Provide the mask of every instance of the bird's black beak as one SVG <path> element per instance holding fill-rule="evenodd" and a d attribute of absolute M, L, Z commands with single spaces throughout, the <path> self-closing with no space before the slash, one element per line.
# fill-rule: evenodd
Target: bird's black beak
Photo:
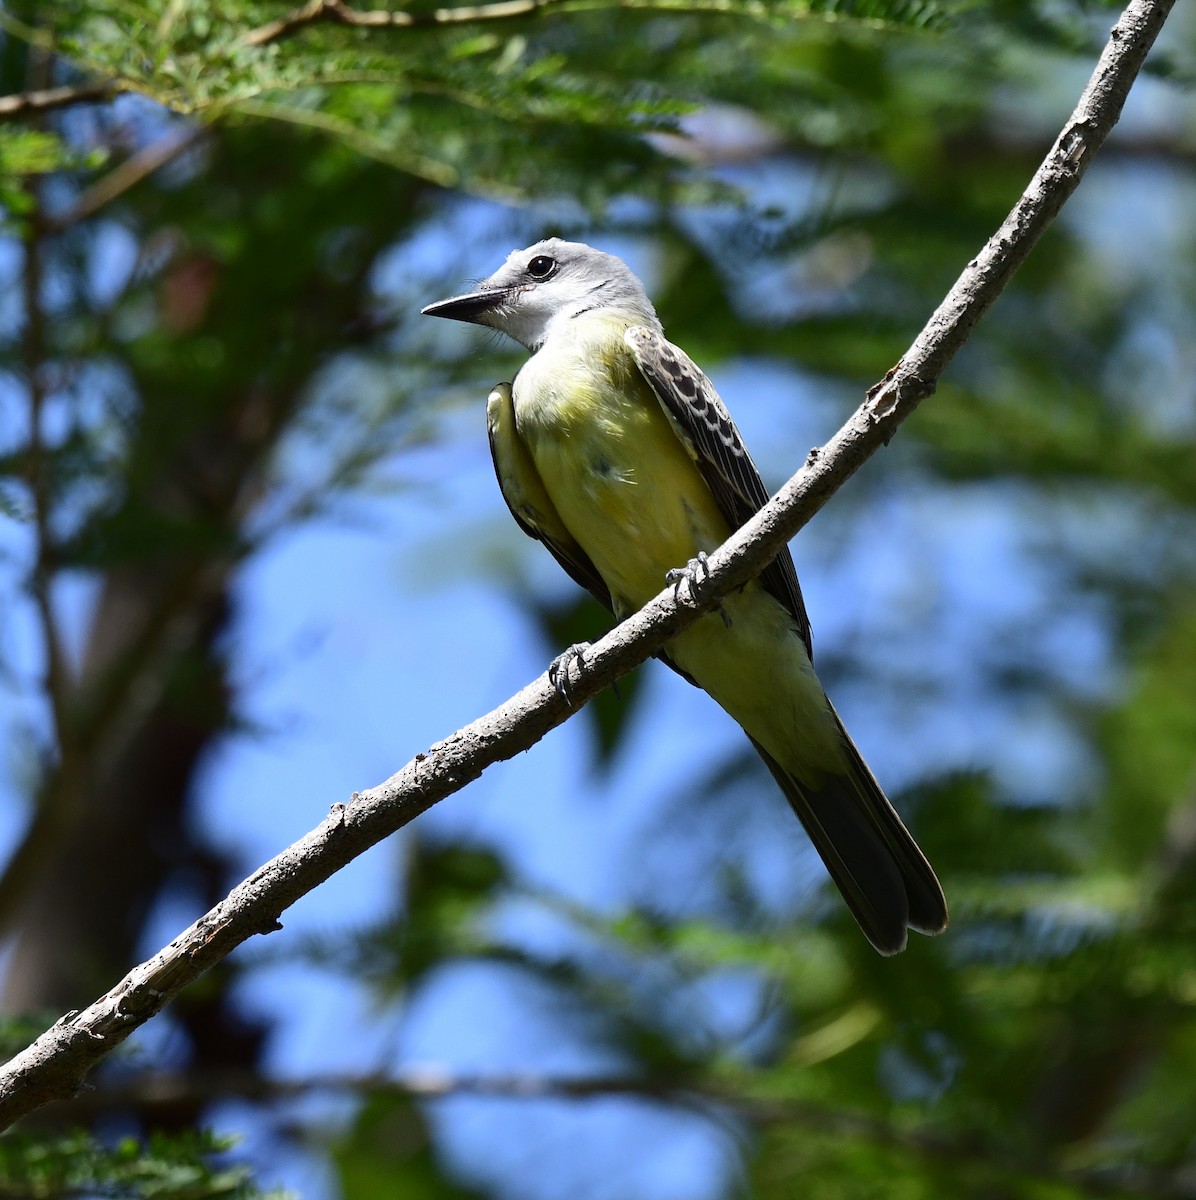
<path fill-rule="evenodd" d="M 500 306 L 507 297 L 509 288 L 493 288 L 465 294 L 433 303 L 421 309 L 421 314 L 473 323 L 485 323 L 484 318 L 485 314 Z"/>

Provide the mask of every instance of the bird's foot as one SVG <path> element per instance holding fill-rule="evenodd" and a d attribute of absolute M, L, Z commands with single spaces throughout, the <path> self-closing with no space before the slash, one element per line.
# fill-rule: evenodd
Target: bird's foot
<path fill-rule="evenodd" d="M 692 597 L 698 598 L 703 585 L 709 577 L 708 557 L 705 551 L 699 551 L 696 557 L 689 560 L 685 567 L 667 570 L 665 578 L 666 583 L 673 585 L 675 598 L 679 599 L 680 586 L 683 582 L 687 583 Z"/>
<path fill-rule="evenodd" d="M 548 668 L 548 677 L 558 695 L 572 706 L 570 671 L 575 668 L 579 677 L 585 667 L 584 656 L 591 643 L 577 643 L 568 647 L 551 662 Z"/>
<path fill-rule="evenodd" d="M 687 584 L 691 599 L 695 601 L 700 600 L 706 583 L 710 575 L 708 557 L 705 551 L 699 551 L 696 557 L 691 559 L 685 567 L 670 569 L 665 575 L 666 583 L 673 585 L 675 598 L 679 599 L 680 587 L 683 582 Z M 726 627 L 731 627 L 731 620 L 723 605 L 719 603 L 715 606 Z"/>

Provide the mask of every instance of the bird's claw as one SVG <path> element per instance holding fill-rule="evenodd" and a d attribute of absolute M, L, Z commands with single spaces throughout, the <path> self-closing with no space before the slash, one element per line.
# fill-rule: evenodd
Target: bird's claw
<path fill-rule="evenodd" d="M 669 569 L 666 573 L 665 582 L 673 585 L 675 598 L 679 599 L 680 587 L 683 581 L 688 583 L 690 594 L 696 599 L 700 594 L 702 586 L 710 576 L 708 557 L 705 551 L 699 551 L 696 557 L 690 559 L 685 567 Z"/>
<path fill-rule="evenodd" d="M 577 643 L 570 646 L 552 660 L 548 668 L 548 677 L 555 690 L 562 699 L 571 704 L 572 700 L 570 680 L 570 672 L 575 666 L 579 675 L 585 668 L 584 654 L 590 647 L 590 643 Z"/>
<path fill-rule="evenodd" d="M 703 589 L 710 575 L 710 569 L 706 552 L 701 551 L 682 568 L 672 568 L 665 574 L 666 583 L 673 585 L 675 599 L 679 599 L 681 583 L 686 583 L 691 597 L 694 601 L 700 600 Z M 731 620 L 723 605 L 719 603 L 715 606 L 726 627 L 731 627 Z"/>

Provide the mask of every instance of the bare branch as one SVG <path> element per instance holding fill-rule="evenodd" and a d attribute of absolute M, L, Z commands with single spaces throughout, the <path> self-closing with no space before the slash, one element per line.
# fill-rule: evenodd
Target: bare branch
<path fill-rule="evenodd" d="M 250 31 L 243 40 L 247 46 L 256 47 L 268 45 L 284 39 L 305 27 L 321 23 L 332 23 L 370 28 L 412 26 L 417 18 L 403 11 L 381 11 L 359 12 L 351 9 L 339 0 L 311 0 L 284 16 Z M 536 0 L 516 0 L 517 4 Z"/>
<path fill-rule="evenodd" d="M 0 97 L 0 121 L 35 112 L 45 112 L 84 103 L 104 102 L 129 89 L 118 80 L 104 80 L 83 84 L 54 87 L 32 90 Z"/>
<path fill-rule="evenodd" d="M 189 125 L 180 130 L 176 130 L 137 151 L 85 190 L 66 212 L 49 220 L 48 227 L 51 232 L 58 233 L 90 217 L 157 170 L 178 157 L 199 141 L 205 131 L 202 125 Z"/>
<path fill-rule="evenodd" d="M 464 1072 L 449 1065 L 429 1064 L 395 1072 L 355 1074 L 344 1073 L 272 1079 L 250 1070 L 152 1072 L 123 1084 L 84 1092 L 70 1104 L 71 1117 L 131 1108 L 143 1113 L 208 1103 L 234 1096 L 266 1103 L 279 1103 L 320 1093 L 341 1092 L 357 1097 L 381 1095 L 416 1101 L 466 1097 L 517 1100 L 583 1101 L 613 1097 L 669 1103 L 712 1117 L 734 1112 L 759 1125 L 798 1125 L 843 1139 L 885 1147 L 916 1158 L 970 1164 L 984 1168 L 999 1178 L 1083 1187 L 1091 1195 L 1142 1196 L 1154 1200 L 1196 1200 L 1196 1187 L 1181 1175 L 1139 1167 L 1116 1171 L 1069 1166 L 1041 1153 L 1011 1158 L 1006 1147 L 971 1137 L 950 1137 L 928 1128 L 779 1095 L 760 1096 L 735 1081 L 655 1075 L 561 1075 L 536 1072 Z"/>
<path fill-rule="evenodd" d="M 863 405 L 758 514 L 709 557 L 710 577 L 700 602 L 670 587 L 585 652 L 585 669 L 571 690 L 574 704 L 586 702 L 661 647 L 684 626 L 717 605 L 721 596 L 752 578 L 933 391 L 942 372 L 1073 191 L 1120 114 L 1128 92 L 1175 0 L 1131 0 L 1116 26 L 1077 107 L 1007 220 L 967 267 L 902 360 L 869 393 Z M 384 783 L 335 807 L 324 822 L 238 885 L 222 902 L 82 1012 L 71 1012 L 0 1070 L 0 1128 L 48 1103 L 72 1096 L 92 1067 L 189 984 L 253 935 L 277 930 L 279 914 L 342 866 L 478 776 L 486 767 L 526 750 L 573 711 L 544 674 L 503 705 L 420 754 Z"/>
<path fill-rule="evenodd" d="M 310 0 L 283 17 L 250 31 L 243 40 L 249 46 L 258 47 L 280 41 L 309 26 L 321 23 L 332 23 L 361 28 L 386 29 L 450 26 L 510 19 L 553 8 L 576 7 L 572 0 L 498 0 L 492 3 L 437 9 L 423 13 L 382 10 L 356 10 L 339 0 Z M 631 0 L 615 0 L 608 7 L 648 6 Z"/>
<path fill-rule="evenodd" d="M 769 7 L 760 3 L 725 0 L 496 0 L 490 3 L 456 6 L 418 13 L 386 10 L 357 10 L 338 0 L 310 0 L 282 17 L 252 30 L 243 39 L 245 44 L 255 47 L 276 43 L 313 24 L 328 23 L 367 29 L 403 29 L 445 27 L 507 20 L 550 10 L 560 13 L 601 10 L 643 10 L 680 13 L 732 13 L 758 20 L 769 20 L 773 14 Z M 808 17 L 831 23 L 848 18 L 829 10 L 797 12 L 790 9 L 789 17 Z M 873 28 L 886 28 L 891 23 L 884 18 L 852 17 L 853 23 Z"/>
<path fill-rule="evenodd" d="M 65 760 L 70 754 L 69 690 L 66 656 L 53 604 L 53 578 L 54 574 L 51 519 L 53 490 L 43 432 L 46 391 L 46 337 L 43 287 L 43 255 L 47 231 L 41 179 L 33 175 L 27 185 L 33 206 L 26 223 L 22 277 L 24 324 L 22 336 L 22 356 L 28 396 L 26 474 L 31 499 L 34 537 L 34 559 L 31 570 L 30 590 L 38 616 L 46 662 L 46 688 L 60 757 Z M 31 53 L 31 77 L 40 84 L 49 71 L 49 57 L 36 47 Z M 31 91 L 28 96 L 45 92 Z"/>

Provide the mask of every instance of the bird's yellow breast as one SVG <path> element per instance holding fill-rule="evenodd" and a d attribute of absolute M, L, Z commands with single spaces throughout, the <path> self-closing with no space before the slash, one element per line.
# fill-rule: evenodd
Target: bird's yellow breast
<path fill-rule="evenodd" d="M 567 335 L 558 335 L 527 362 L 513 383 L 515 426 L 556 513 L 605 581 L 619 617 L 637 610 L 664 588 L 666 572 L 723 543 L 731 531 L 709 489 L 622 340 L 631 320 L 598 314 L 576 321 Z M 755 580 L 724 598 L 723 613 L 705 615 L 667 644 L 668 657 L 730 713 L 771 754 L 807 783 L 841 764 L 838 729 L 789 612 Z"/>
<path fill-rule="evenodd" d="M 513 383 L 516 427 L 560 516 L 609 586 L 620 616 L 637 609 L 663 588 L 665 572 L 722 543 L 730 532 L 709 491 L 622 340 L 628 321 L 603 317 L 585 321 L 569 338 L 559 338 L 528 361 Z"/>

